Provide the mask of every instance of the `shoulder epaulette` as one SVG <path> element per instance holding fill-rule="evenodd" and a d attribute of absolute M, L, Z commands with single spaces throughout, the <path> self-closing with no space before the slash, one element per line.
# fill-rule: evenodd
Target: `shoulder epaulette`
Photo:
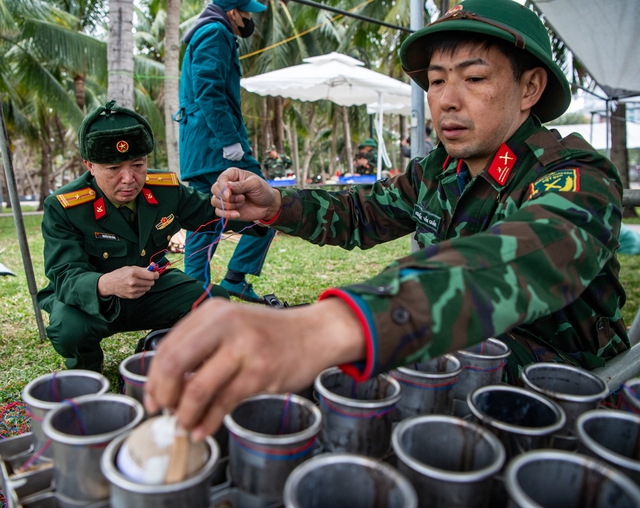
<path fill-rule="evenodd" d="M 70 208 L 89 202 L 96 200 L 96 193 L 91 187 L 87 187 L 79 190 L 63 194 L 55 195 L 62 206 L 64 209 Z"/>
<path fill-rule="evenodd" d="M 158 173 L 147 173 L 146 180 L 146 185 L 159 186 L 178 186 L 179 182 L 178 178 L 174 172 L 160 172 Z"/>

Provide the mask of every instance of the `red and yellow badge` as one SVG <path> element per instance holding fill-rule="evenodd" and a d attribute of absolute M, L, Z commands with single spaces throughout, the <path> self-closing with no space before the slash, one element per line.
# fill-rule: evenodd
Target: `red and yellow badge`
<path fill-rule="evenodd" d="M 106 208 L 104 200 L 104 198 L 100 198 L 94 202 L 94 211 L 95 219 L 97 220 L 105 216 L 106 214 Z"/>
<path fill-rule="evenodd" d="M 578 168 L 567 169 L 558 170 L 551 173 L 530 184 L 530 194 L 529 199 L 536 198 L 547 192 L 575 192 L 580 190 L 580 177 Z"/>
<path fill-rule="evenodd" d="M 170 214 L 170 215 L 161 219 L 160 223 L 156 224 L 155 226 L 157 230 L 161 230 L 163 229 L 173 222 L 174 218 L 174 214 Z"/>
<path fill-rule="evenodd" d="M 158 202 L 154 196 L 151 190 L 146 188 L 143 188 L 142 193 L 145 199 L 149 204 L 156 205 L 158 204 Z"/>
<path fill-rule="evenodd" d="M 499 185 L 504 186 L 511 172 L 515 165 L 517 158 L 504 142 L 499 149 L 490 166 L 488 172 L 496 181 Z"/>
<path fill-rule="evenodd" d="M 129 149 L 129 145 L 126 141 L 122 140 L 120 141 L 118 141 L 116 145 L 116 149 L 121 153 L 126 153 Z"/>

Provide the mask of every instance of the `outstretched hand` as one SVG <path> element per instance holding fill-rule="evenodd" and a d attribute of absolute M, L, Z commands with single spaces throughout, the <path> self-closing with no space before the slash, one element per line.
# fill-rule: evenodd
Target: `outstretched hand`
<path fill-rule="evenodd" d="M 281 204 L 281 197 L 279 192 L 271 187 L 266 181 L 255 174 L 238 168 L 229 168 L 222 173 L 214 184 L 211 189 L 212 196 L 211 203 L 215 207 L 217 215 L 224 218 L 237 219 L 245 221 L 269 220 L 278 214 Z"/>
<path fill-rule="evenodd" d="M 175 409 L 179 423 L 187 429 L 194 429 L 193 438 L 201 439 L 215 432 L 221 424 L 225 415 L 231 412 L 242 400 L 260 392 L 280 393 L 300 390 L 308 387 L 322 370 L 334 365 L 363 359 L 366 353 L 363 333 L 357 318 L 344 302 L 336 298 L 329 298 L 313 305 L 283 310 L 238 304 L 215 298 L 203 304 L 176 325 L 160 344 L 151 366 L 145 389 L 145 407 L 151 414 L 164 407 Z"/>

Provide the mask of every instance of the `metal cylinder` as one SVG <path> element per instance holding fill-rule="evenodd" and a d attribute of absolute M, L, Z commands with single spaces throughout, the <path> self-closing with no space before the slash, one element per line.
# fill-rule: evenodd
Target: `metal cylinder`
<path fill-rule="evenodd" d="M 249 398 L 240 403 L 223 421 L 229 433 L 230 473 L 233 484 L 243 491 L 266 501 L 281 501 L 285 481 L 292 470 L 311 456 L 322 421 L 320 410 L 309 401 L 294 394 L 280 395 L 260 395 Z"/>
<path fill-rule="evenodd" d="M 139 484 L 132 481 L 125 476 L 118 470 L 116 460 L 122 445 L 131 432 L 127 432 L 114 439 L 106 448 L 101 460 L 101 471 L 110 484 L 110 505 L 114 507 L 159 508 L 189 507 L 198 508 L 209 507 L 209 497 L 212 480 L 219 457 L 219 447 L 213 438 L 207 437 L 205 441 L 208 451 L 208 458 L 200 470 L 182 481 L 170 484 L 156 485 Z"/>
<path fill-rule="evenodd" d="M 402 396 L 397 404 L 394 419 L 400 421 L 413 416 L 436 414 L 452 414 L 453 388 L 458 383 L 462 369 L 460 362 L 455 356 L 447 354 L 430 360 L 399 368 L 390 372 L 391 376 L 400 383 Z"/>
<path fill-rule="evenodd" d="M 321 445 L 327 452 L 339 452 L 359 454 L 377 458 L 383 457 L 389 449 L 393 419 L 393 412 L 401 396 L 400 385 L 396 380 L 384 374 L 360 383 L 344 373 L 336 366 L 322 372 L 316 377 L 314 385 L 318 395 L 323 422 L 320 438 Z"/>
<path fill-rule="evenodd" d="M 631 478 L 636 484 L 640 485 L 640 416 L 620 411 L 598 410 L 591 410 L 578 417 L 576 424 L 576 431 L 580 444 L 580 452 L 598 458 L 610 464 Z"/>
<path fill-rule="evenodd" d="M 124 395 L 106 394 L 101 396 L 86 395 L 65 401 L 46 415 L 43 424 L 43 430 L 46 437 L 52 440 L 54 467 L 54 479 L 57 492 L 66 497 L 79 501 L 98 501 L 109 497 L 109 484 L 100 469 L 100 459 L 107 445 L 115 438 L 138 425 L 144 419 L 144 411 L 142 405 L 134 399 Z"/>
<path fill-rule="evenodd" d="M 525 366 L 522 372 L 522 377 L 525 387 L 557 402 L 564 410 L 566 417 L 566 424 L 558 433 L 565 441 L 566 447 L 573 448 L 577 447 L 577 440 L 572 446 L 571 439 L 575 440 L 574 428 L 577 417 L 589 410 L 597 408 L 600 403 L 609 393 L 606 383 L 596 375 L 580 368 L 569 365 L 557 363 L 536 363 Z"/>
<path fill-rule="evenodd" d="M 400 422 L 394 430 L 392 438 L 393 449 L 397 456 L 399 469 L 413 484 L 418 494 L 420 508 L 487 507 L 490 500 L 493 476 L 503 467 L 505 460 L 505 451 L 503 446 L 493 434 L 482 427 L 456 417 L 439 415 L 431 415 L 410 418 Z"/>
<path fill-rule="evenodd" d="M 505 447 L 508 460 L 524 452 L 535 449 L 549 447 L 553 444 L 552 435 L 557 433 L 565 425 L 566 417 L 561 407 L 555 402 L 534 392 L 516 387 L 504 385 L 495 385 L 478 388 L 468 396 L 468 404 L 472 413 L 479 423 L 488 428 L 500 439 Z"/>
<path fill-rule="evenodd" d="M 637 508 L 640 504 L 640 489 L 627 477 L 602 463 L 581 455 L 564 451 L 548 450 L 536 450 L 521 455 L 510 462 L 505 471 L 505 484 L 510 499 L 509 508 L 571 507 L 592 508 Z"/>
<path fill-rule="evenodd" d="M 453 353 L 459 359 L 462 369 L 458 383 L 453 388 L 453 414 L 460 417 L 467 416 L 470 412 L 467 403 L 467 396 L 477 388 L 482 386 L 499 384 L 502 380 L 504 368 L 511 352 L 508 346 L 500 340 L 491 337 L 485 341 L 468 348 Z"/>
<path fill-rule="evenodd" d="M 27 405 L 27 409 L 30 415 L 31 429 L 35 439 L 33 448 L 36 453 L 44 446 L 47 440 L 42 429 L 42 423 L 45 416 L 49 411 L 57 407 L 61 401 L 85 395 L 103 395 L 109 390 L 109 382 L 106 377 L 96 372 L 85 370 L 68 370 L 48 374 L 38 377 L 27 384 L 22 391 L 22 397 Z M 51 458 L 52 451 L 50 447 L 42 452 L 42 456 Z"/>
<path fill-rule="evenodd" d="M 621 406 L 625 411 L 640 415 L 640 378 L 633 378 L 622 384 L 622 397 Z"/>
<path fill-rule="evenodd" d="M 125 395 L 129 396 L 142 403 L 143 401 L 144 386 L 146 383 L 151 362 L 155 355 L 155 351 L 144 351 L 144 352 L 132 355 L 122 361 L 119 366 L 119 370 L 124 382 Z"/>
<path fill-rule="evenodd" d="M 284 490 L 285 508 L 417 508 L 417 497 L 414 489 L 409 481 L 391 466 L 367 457 L 349 454 L 324 454 L 313 458 L 296 468 L 287 479 Z"/>

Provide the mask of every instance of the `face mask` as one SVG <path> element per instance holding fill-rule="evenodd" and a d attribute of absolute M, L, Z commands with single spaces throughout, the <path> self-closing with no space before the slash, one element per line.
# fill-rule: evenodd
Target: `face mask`
<path fill-rule="evenodd" d="M 244 38 L 248 38 L 254 33 L 255 25 L 252 18 L 242 18 L 244 25 L 243 27 L 236 25 L 240 35 L 240 37 Z"/>

